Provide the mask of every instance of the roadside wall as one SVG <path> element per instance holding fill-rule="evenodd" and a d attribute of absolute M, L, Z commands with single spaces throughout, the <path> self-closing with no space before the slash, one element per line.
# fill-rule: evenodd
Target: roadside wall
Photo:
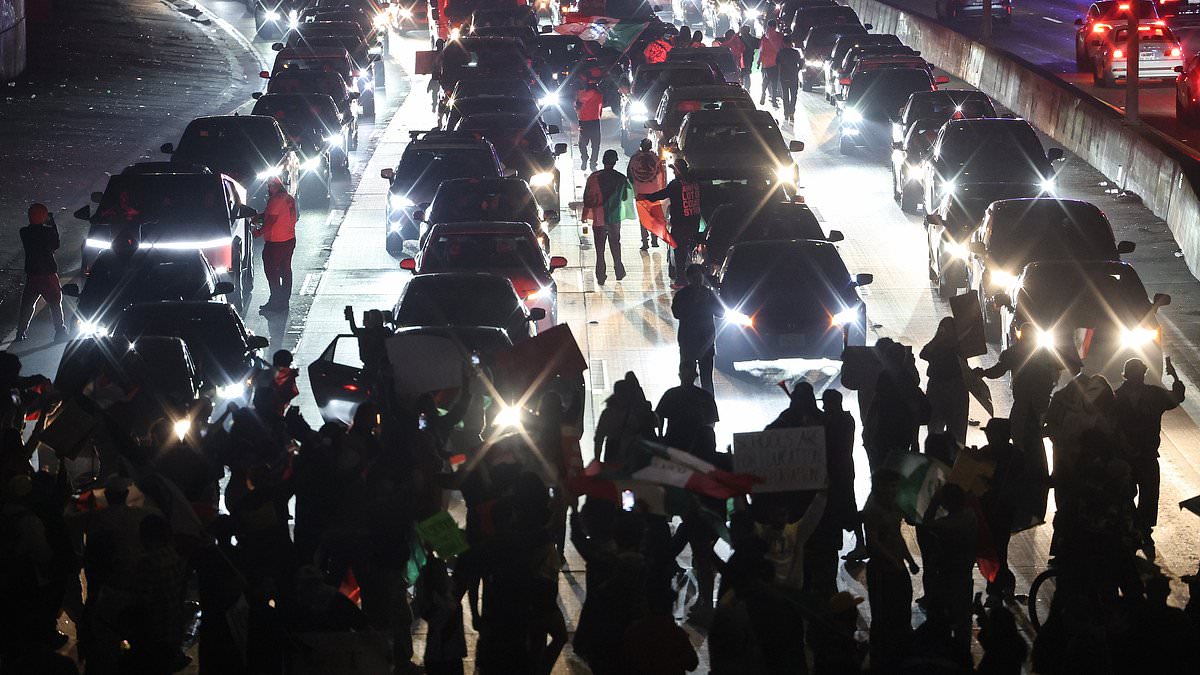
<path fill-rule="evenodd" d="M 1139 195 L 1147 207 L 1166 220 L 1193 275 L 1200 278 L 1200 202 L 1196 182 L 1200 177 L 1200 161 L 1152 128 L 1125 126 L 1123 115 L 1106 104 L 1073 87 L 1043 69 L 1005 51 L 983 45 L 928 18 L 912 15 L 877 0 L 847 0 L 865 23 L 872 23 L 874 32 L 894 34 L 936 66 L 966 81 L 1019 115 L 1124 188 Z"/>
<path fill-rule="evenodd" d="M 26 17 L 25 0 L 0 0 L 0 83 L 16 78 L 24 69 L 26 62 Z"/>

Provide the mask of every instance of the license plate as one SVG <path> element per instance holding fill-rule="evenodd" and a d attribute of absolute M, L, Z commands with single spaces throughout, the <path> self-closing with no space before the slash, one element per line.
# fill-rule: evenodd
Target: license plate
<path fill-rule="evenodd" d="M 806 346 L 806 338 L 805 334 L 782 334 L 779 339 L 781 348 L 801 348 Z"/>

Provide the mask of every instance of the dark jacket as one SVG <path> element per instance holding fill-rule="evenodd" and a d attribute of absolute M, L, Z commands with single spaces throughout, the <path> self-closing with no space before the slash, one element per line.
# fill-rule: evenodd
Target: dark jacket
<path fill-rule="evenodd" d="M 668 183 L 665 188 L 656 192 L 639 195 L 640 198 L 656 201 L 670 199 L 670 215 L 671 235 L 678 242 L 690 241 L 698 237 L 701 216 L 700 205 L 700 183 L 691 178 L 675 178 Z"/>
<path fill-rule="evenodd" d="M 677 333 L 679 344 L 693 350 L 702 351 L 712 347 L 715 340 L 715 328 L 714 317 L 722 314 L 722 307 L 719 300 L 713 291 L 705 286 L 690 285 L 677 292 L 672 303 L 672 314 L 679 322 Z"/>
<path fill-rule="evenodd" d="M 57 228 L 52 221 L 46 225 L 28 225 L 20 229 L 20 235 L 25 253 L 25 271 L 27 275 L 41 275 L 56 274 L 58 270 L 54 255 L 60 245 L 60 240 Z"/>

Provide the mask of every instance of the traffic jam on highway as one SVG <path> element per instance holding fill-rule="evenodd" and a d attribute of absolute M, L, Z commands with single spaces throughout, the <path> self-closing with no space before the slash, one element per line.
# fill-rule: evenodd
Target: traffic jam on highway
<path fill-rule="evenodd" d="M 1173 639 L 1200 626 L 1167 608 L 1200 578 L 1165 572 L 1158 525 L 1162 414 L 1183 404 L 1186 389 L 1163 345 L 1169 294 L 1144 282 L 1108 205 L 1062 196 L 1062 170 L 1070 158 L 1041 131 L 836 0 L 578 0 L 247 0 L 243 18 L 267 62 L 260 88 L 236 113 L 195 118 L 158 155 L 116 170 L 73 216 L 85 229 L 78 279 L 59 284 L 55 217 L 41 204 L 30 206 L 22 313 L 4 365 L 3 605 L 37 607 L 38 619 L 0 643 L 0 671 L 48 673 L 56 651 L 96 673 L 204 673 L 464 673 L 464 659 L 480 673 L 724 673 L 1077 672 L 1065 664 L 1082 657 L 1069 635 L 1092 631 L 1117 672 L 1196 672 Z M 1087 6 L 1076 23 L 1075 64 L 1101 87 L 1154 79 L 1176 82 L 1177 119 L 1200 126 L 1200 53 L 1186 54 L 1174 28 L 1200 22 L 1200 7 L 1177 1 L 1107 0 Z M 846 203 L 861 189 L 829 167 L 881 166 L 898 220 L 921 228 L 921 255 L 906 257 L 939 316 L 925 347 L 884 336 L 873 314 L 904 278 L 859 254 L 864 229 L 830 218 L 806 185 L 835 183 Z M 291 350 L 251 328 L 324 319 L 298 313 L 293 257 L 338 245 L 296 236 L 301 213 L 351 219 L 369 205 L 366 260 L 385 253 L 390 270 L 362 266 L 329 331 Z M 654 406 L 633 367 L 600 354 L 588 302 L 621 308 L 651 361 L 679 362 L 679 382 Z M 1011 0 L 937 0 L 940 22 L 1014 21 Z M 49 320 L 63 353 L 51 378 L 23 373 L 17 356 L 42 344 L 30 322 Z M 1039 526 L 1053 532 L 1052 557 L 1009 564 L 1009 539 Z M 764 430 L 740 421 L 742 395 L 761 408 L 780 386 L 787 408 Z M 660 260 L 651 291 L 625 279 Z M 586 571 L 574 601 L 561 597 L 569 571 Z M 365 304 L 381 284 L 395 304 Z M 831 121 L 819 131 L 804 123 L 817 109 Z M 311 399 L 320 418 L 299 411 Z"/>

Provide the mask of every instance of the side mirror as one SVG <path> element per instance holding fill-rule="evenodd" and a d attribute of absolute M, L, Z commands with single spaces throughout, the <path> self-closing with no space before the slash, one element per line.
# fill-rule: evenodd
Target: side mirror
<path fill-rule="evenodd" d="M 258 100 L 263 96 L 263 92 L 252 92 L 251 96 L 253 100 Z"/>
<path fill-rule="evenodd" d="M 394 170 L 391 168 L 385 168 L 380 171 L 381 178 L 391 181 L 394 180 L 395 176 Z"/>
<path fill-rule="evenodd" d="M 926 214 L 924 221 L 926 226 L 940 226 L 942 223 L 940 215 L 934 213 Z"/>
<path fill-rule="evenodd" d="M 89 206 L 84 206 L 73 212 L 73 216 L 77 219 L 82 220 L 89 220 L 91 216 L 91 211 Z"/>
<path fill-rule="evenodd" d="M 247 346 L 249 350 L 266 349 L 269 345 L 269 339 L 263 336 L 251 335 L 247 337 Z"/>
<path fill-rule="evenodd" d="M 867 286 L 873 283 L 873 274 L 867 273 L 860 273 L 855 275 L 855 285 L 859 287 Z"/>
<path fill-rule="evenodd" d="M 1134 252 L 1136 248 L 1136 244 L 1131 241 L 1124 240 L 1117 243 L 1117 253 L 1121 255 L 1128 254 Z"/>
<path fill-rule="evenodd" d="M 834 243 L 842 241 L 845 239 L 844 234 L 839 230 L 830 230 L 829 234 L 825 238 L 826 242 Z"/>
<path fill-rule="evenodd" d="M 414 211 L 412 215 L 412 219 L 416 222 L 424 222 L 426 215 L 424 209 L 419 209 Z"/>
<path fill-rule="evenodd" d="M 555 221 L 559 220 L 560 216 L 560 212 L 556 209 L 548 209 L 543 211 L 543 216 L 545 220 L 551 221 Z"/>
<path fill-rule="evenodd" d="M 284 48 L 284 44 L 281 42 L 276 42 L 271 45 L 271 49 L 274 51 L 282 51 Z"/>
<path fill-rule="evenodd" d="M 1047 152 L 1047 158 L 1050 162 L 1054 162 L 1063 159 L 1064 155 L 1064 151 L 1060 148 L 1050 148 Z"/>
<path fill-rule="evenodd" d="M 554 153 L 557 157 L 567 153 L 568 147 L 566 143 L 557 143 L 554 147 Z"/>
<path fill-rule="evenodd" d="M 352 100 L 356 100 L 360 98 L 360 92 L 349 92 L 348 94 L 348 98 Z"/>
<path fill-rule="evenodd" d="M 1155 293 L 1153 297 L 1153 307 L 1159 308 L 1167 306 L 1171 304 L 1172 299 L 1170 295 L 1163 293 Z M 65 286 L 64 291 L 65 293 Z"/>
<path fill-rule="evenodd" d="M 568 265 L 568 260 L 562 256 L 552 256 L 549 262 L 549 266 L 551 271 L 564 268 Z"/>
<path fill-rule="evenodd" d="M 944 75 L 940 75 L 935 77 L 934 82 L 937 85 L 944 85 L 950 83 L 950 78 Z"/>
<path fill-rule="evenodd" d="M 644 123 L 644 127 L 651 130 L 660 130 L 660 126 L 658 122 L 654 120 L 648 120 Z"/>
<path fill-rule="evenodd" d="M 96 191 L 90 193 L 90 199 L 93 203 L 98 204 L 102 202 L 103 196 L 103 192 Z"/>
<path fill-rule="evenodd" d="M 1083 22 L 1082 18 L 1076 18 L 1074 22 L 1074 25 L 1078 26 L 1082 26 Z"/>
<path fill-rule="evenodd" d="M 1183 67 L 1181 66 L 1174 66 L 1173 71 L 1177 73 L 1182 73 L 1183 71 Z"/>
<path fill-rule="evenodd" d="M 553 28 L 549 25 L 540 25 L 539 28 L 540 33 L 545 34 L 552 32 Z"/>
<path fill-rule="evenodd" d="M 414 272 L 416 268 L 416 263 L 415 259 L 411 258 L 403 258 L 399 263 L 400 269 L 412 272 Z"/>
<path fill-rule="evenodd" d="M 1006 293 L 998 293 L 993 297 L 993 301 L 996 306 L 1006 308 L 1010 310 L 1014 309 L 1011 297 Z"/>
<path fill-rule="evenodd" d="M 214 290 L 211 297 L 215 297 L 230 294 L 234 292 L 235 288 L 234 284 L 230 281 L 221 281 L 214 285 Z"/>
<path fill-rule="evenodd" d="M 788 148 L 789 152 L 802 152 L 805 148 L 805 144 L 801 141 L 793 140 L 788 143 Z"/>
<path fill-rule="evenodd" d="M 547 126 L 547 134 L 552 135 L 556 135 L 561 132 L 560 127 L 556 125 L 551 124 Z"/>
<path fill-rule="evenodd" d="M 903 143 L 900 141 L 893 141 L 892 146 L 893 150 L 903 150 Z"/>
<path fill-rule="evenodd" d="M 270 79 L 271 75 L 269 71 L 264 70 L 259 73 L 260 78 L 265 79 Z"/>
<path fill-rule="evenodd" d="M 165 154 L 173 154 L 175 150 L 173 143 L 167 143 L 161 144 L 160 151 Z"/>
<path fill-rule="evenodd" d="M 76 283 L 69 283 L 62 286 L 61 290 L 63 294 L 69 297 L 73 297 L 78 298 L 80 294 L 80 286 Z"/>
<path fill-rule="evenodd" d="M 546 312 L 544 308 L 537 307 L 529 309 L 528 321 L 533 322 L 544 320 L 546 317 Z"/>
<path fill-rule="evenodd" d="M 235 217 L 243 219 L 255 218 L 259 213 L 254 208 L 244 204 L 238 204 L 235 210 Z"/>
<path fill-rule="evenodd" d="M 873 29 L 873 25 L 870 23 L 866 23 L 862 25 L 868 31 Z"/>

